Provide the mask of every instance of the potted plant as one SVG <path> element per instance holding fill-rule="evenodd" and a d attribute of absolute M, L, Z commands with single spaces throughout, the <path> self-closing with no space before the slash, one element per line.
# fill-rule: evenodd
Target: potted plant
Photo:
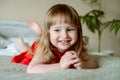
<path fill-rule="evenodd" d="M 110 21 L 104 22 L 102 22 L 102 19 L 104 15 L 104 12 L 100 10 L 93 10 L 89 12 L 83 16 L 80 16 L 81 22 L 86 24 L 89 30 L 94 33 L 97 32 L 98 38 L 98 52 L 101 52 L 101 40 L 103 31 L 108 27 L 109 27 L 110 31 L 115 31 L 113 32 L 117 35 L 118 30 L 119 32 L 120 26 L 120 20 L 115 20 L 115 19 Z"/>

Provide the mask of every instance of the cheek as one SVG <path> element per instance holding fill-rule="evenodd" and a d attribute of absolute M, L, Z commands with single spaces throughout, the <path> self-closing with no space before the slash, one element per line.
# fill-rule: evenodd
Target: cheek
<path fill-rule="evenodd" d="M 78 39 L 78 35 L 76 31 L 72 36 L 73 40 L 76 42 Z"/>
<path fill-rule="evenodd" d="M 77 35 L 75 35 L 74 38 L 75 41 L 79 40 L 78 39 Z"/>
<path fill-rule="evenodd" d="M 54 33 L 50 33 L 50 41 L 52 42 L 57 39 L 57 35 Z"/>
<path fill-rule="evenodd" d="M 78 35 L 77 32 L 73 32 L 72 34 L 71 32 L 72 37 L 77 38 Z"/>
<path fill-rule="evenodd" d="M 53 35 L 50 35 L 50 40 L 51 44 L 55 46 L 57 43 L 57 39 L 58 39 L 56 35 L 55 34 L 51 34 Z"/>

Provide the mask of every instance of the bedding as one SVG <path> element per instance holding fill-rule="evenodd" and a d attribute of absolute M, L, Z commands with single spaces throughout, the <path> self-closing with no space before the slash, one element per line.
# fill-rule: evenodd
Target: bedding
<path fill-rule="evenodd" d="M 0 48 L 4 48 L 10 43 L 7 39 L 0 35 Z"/>
<path fill-rule="evenodd" d="M 15 55 L 19 53 L 19 51 L 17 47 L 17 46 L 14 45 L 16 41 L 20 38 L 24 38 L 23 39 L 27 44 L 31 45 L 36 38 L 37 38 L 37 34 L 30 28 L 28 26 L 27 22 L 17 21 L 0 20 L 0 55 L 7 55 L 11 56 Z"/>
<path fill-rule="evenodd" d="M 76 70 L 74 69 L 62 70 L 54 72 L 47 73 L 43 74 L 27 74 L 26 71 L 26 66 L 20 64 L 16 64 L 10 63 L 11 56 L 0 56 L 0 78 L 4 80 L 16 80 L 14 79 L 21 80 L 33 80 L 31 79 L 38 80 L 120 80 L 120 58 L 118 57 L 111 57 L 113 56 L 105 57 L 96 57 L 97 60 L 99 64 L 99 68 L 95 69 L 86 69 Z"/>
<path fill-rule="evenodd" d="M 19 54 L 19 52 L 14 43 L 16 41 L 21 37 L 25 40 L 25 42 L 31 45 L 33 41 L 34 41 L 37 36 L 27 25 L 27 22 L 15 21 L 6 21 L 0 20 L 0 41 L 4 41 L 2 43 L 4 42 L 4 44 L 1 44 L 0 51 L 0 79 L 5 80 L 33 80 L 31 79 L 38 80 L 120 80 L 120 57 L 110 56 L 97 56 L 93 55 L 93 58 L 98 62 L 99 66 L 99 68 L 95 69 L 83 69 L 79 70 L 71 69 L 57 71 L 48 73 L 40 74 L 27 74 L 26 71 L 27 66 L 20 64 L 15 64 L 10 62 L 12 57 L 15 55 Z M 29 31 L 26 31 L 27 30 Z"/>

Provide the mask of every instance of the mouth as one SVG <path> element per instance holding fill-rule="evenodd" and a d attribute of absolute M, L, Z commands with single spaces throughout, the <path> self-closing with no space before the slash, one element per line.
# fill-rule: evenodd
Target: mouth
<path fill-rule="evenodd" d="M 61 40 L 57 42 L 59 42 L 59 43 L 65 46 L 65 45 L 69 45 L 71 40 Z"/>

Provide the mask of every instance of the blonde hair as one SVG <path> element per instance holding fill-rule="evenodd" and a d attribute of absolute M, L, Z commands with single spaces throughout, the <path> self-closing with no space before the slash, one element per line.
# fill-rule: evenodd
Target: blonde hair
<path fill-rule="evenodd" d="M 79 55 L 83 54 L 82 53 L 83 47 L 82 34 L 82 30 L 79 16 L 75 9 L 68 5 L 64 4 L 58 4 L 53 6 L 48 10 L 48 11 L 45 18 L 44 25 L 43 29 L 42 34 L 40 37 L 40 41 L 39 39 L 38 44 L 36 51 L 35 50 L 35 55 L 40 57 L 41 63 L 54 63 L 56 59 L 52 52 L 51 47 L 50 36 L 49 31 L 51 26 L 55 24 L 56 22 L 57 17 L 59 17 L 61 21 L 62 20 L 64 19 L 64 22 L 72 25 L 77 28 L 78 32 L 77 30 L 78 34 L 78 40 L 73 46 L 73 50 Z"/>

